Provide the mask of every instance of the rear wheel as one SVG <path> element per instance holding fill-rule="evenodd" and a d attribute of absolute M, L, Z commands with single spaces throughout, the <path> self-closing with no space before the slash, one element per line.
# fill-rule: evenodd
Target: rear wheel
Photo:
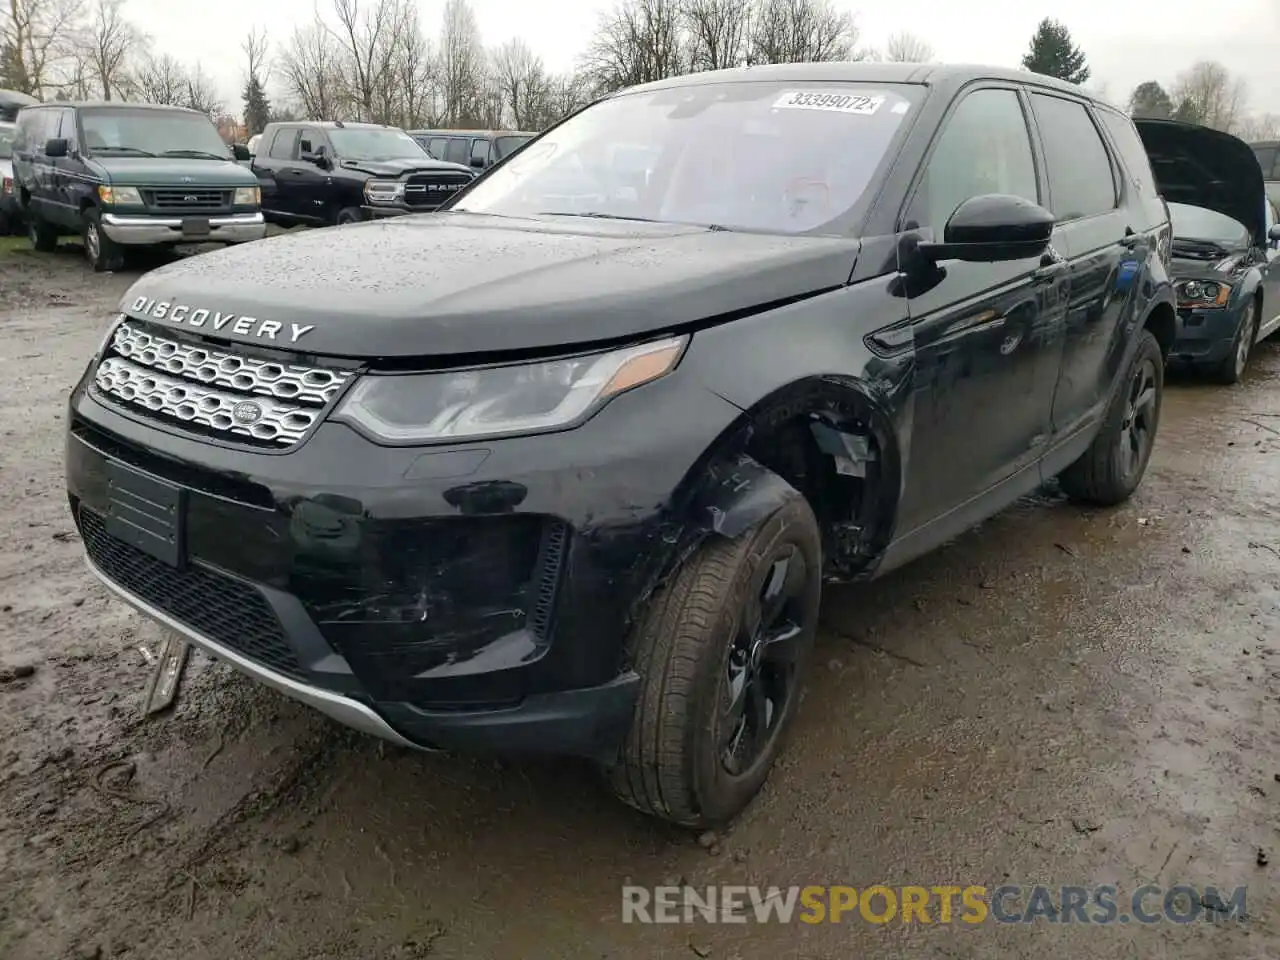
<path fill-rule="evenodd" d="M 27 216 L 27 233 L 33 248 L 39 252 L 51 252 L 56 248 L 58 240 L 58 232 L 56 228 L 42 219 L 34 209 L 29 209 Z"/>
<path fill-rule="evenodd" d="M 764 784 L 794 716 L 817 625 L 821 587 L 821 547 L 817 523 L 806 501 L 799 494 L 734 542 L 709 541 L 654 598 L 627 644 L 642 683 L 628 737 L 618 763 L 607 771 L 612 788 L 623 801 L 644 812 L 681 825 L 699 827 L 727 822 L 744 809 Z"/>
<path fill-rule="evenodd" d="M 1245 372 L 1256 335 L 1259 321 L 1258 310 L 1258 302 L 1255 296 L 1242 309 L 1242 315 L 1229 355 L 1209 371 L 1215 381 L 1228 385 L 1237 383 Z"/>
<path fill-rule="evenodd" d="M 123 248 L 108 237 L 101 227 L 101 213 L 95 206 L 84 210 L 82 229 L 83 244 L 86 258 L 95 271 L 103 272 L 120 270 L 124 264 Z"/>
<path fill-rule="evenodd" d="M 1081 457 L 1059 475 L 1060 488 L 1071 498 L 1091 504 L 1109 506 L 1127 500 L 1139 485 L 1145 473 L 1156 437 L 1163 391 L 1164 357 L 1155 336 L 1145 328 L 1140 335 L 1140 342 L 1124 378 L 1109 405 L 1102 425 L 1092 444 Z"/>

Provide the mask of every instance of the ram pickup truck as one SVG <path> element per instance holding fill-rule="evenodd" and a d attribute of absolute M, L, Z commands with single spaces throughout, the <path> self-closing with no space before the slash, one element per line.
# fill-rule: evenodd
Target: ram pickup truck
<path fill-rule="evenodd" d="M 346 224 L 375 218 L 434 211 L 477 175 L 469 166 L 436 160 L 403 130 L 382 125 L 336 121 L 332 122 L 280 122 L 266 125 L 249 165 L 258 178 L 262 190 L 264 212 L 269 221 L 283 226 Z"/>
<path fill-rule="evenodd" d="M 340 239 L 306 230 L 147 273 L 122 299 L 119 318 L 70 395 L 66 463 L 69 503 L 94 572 L 121 597 L 216 657 L 351 726 L 413 748 L 587 756 L 626 803 L 669 821 L 698 828 L 732 819 L 761 788 L 803 703 L 825 582 L 875 579 L 963 532 L 1053 478 L 1081 505 L 1117 505 L 1139 488 L 1157 438 L 1166 355 L 1176 335 L 1168 214 L 1132 120 L 1074 85 L 1023 71 L 931 65 L 833 63 L 773 65 L 676 77 L 606 95 L 477 178 L 436 213 L 352 225 Z M 821 741 L 820 724 L 858 725 L 859 705 L 808 722 L 810 745 Z"/>

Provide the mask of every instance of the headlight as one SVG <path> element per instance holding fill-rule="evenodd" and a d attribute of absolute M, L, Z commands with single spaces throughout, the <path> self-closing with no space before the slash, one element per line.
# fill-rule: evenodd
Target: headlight
<path fill-rule="evenodd" d="M 237 206 L 258 206 L 260 203 L 260 189 L 257 185 L 252 187 L 242 187 L 235 190 L 233 203 Z"/>
<path fill-rule="evenodd" d="M 403 201 L 405 186 L 404 181 L 391 181 L 371 180 L 365 183 L 364 191 L 365 199 L 371 203 L 393 203 Z"/>
<path fill-rule="evenodd" d="M 1232 287 L 1228 284 L 1221 283 L 1214 281 L 1205 281 L 1193 280 L 1182 283 L 1178 289 L 1178 299 L 1185 304 L 1204 307 L 1216 307 L 1223 306 L 1228 302 Z"/>
<path fill-rule="evenodd" d="M 466 440 L 501 435 L 526 434 L 573 427 L 597 412 L 612 396 L 662 377 L 675 367 L 689 338 L 675 337 L 604 353 L 529 364 L 500 366 L 415 375 L 370 375 L 359 380 L 332 417 L 360 429 L 375 440 L 392 444 Z"/>
<path fill-rule="evenodd" d="M 122 205 L 132 205 L 141 206 L 143 202 L 138 189 L 134 187 L 100 185 L 97 189 L 99 198 L 102 203 L 109 206 Z"/>

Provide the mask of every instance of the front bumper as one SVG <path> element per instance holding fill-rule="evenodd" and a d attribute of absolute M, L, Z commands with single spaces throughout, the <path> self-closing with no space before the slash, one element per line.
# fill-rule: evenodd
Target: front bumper
<path fill-rule="evenodd" d="M 124 245 L 153 245 L 171 243 L 240 243 L 263 239 L 266 231 L 266 222 L 261 212 L 209 216 L 209 231 L 208 235 L 192 236 L 184 234 L 183 225 L 184 219 L 179 217 L 155 217 L 123 215 L 114 213 L 103 213 L 101 220 L 102 231 L 114 242 Z"/>
<path fill-rule="evenodd" d="M 211 654 L 351 727 L 400 743 L 425 748 L 610 757 L 627 731 L 639 681 L 624 657 L 625 632 L 676 542 L 669 505 L 706 447 L 741 412 L 726 401 L 672 377 L 616 398 L 586 425 L 563 433 L 456 446 L 407 449 L 376 446 L 343 424 L 323 423 L 307 441 L 286 454 L 210 443 L 143 420 L 92 392 L 88 370 L 70 400 L 66 469 L 70 501 L 93 571 L 126 600 Z M 183 564 L 175 568 L 106 530 L 119 463 L 180 490 Z"/>
<path fill-rule="evenodd" d="M 1238 310 L 1233 305 L 1225 308 L 1208 310 L 1179 309 L 1177 315 L 1175 341 L 1168 358 L 1175 362 L 1211 365 L 1220 362 L 1230 354 L 1239 318 Z"/>

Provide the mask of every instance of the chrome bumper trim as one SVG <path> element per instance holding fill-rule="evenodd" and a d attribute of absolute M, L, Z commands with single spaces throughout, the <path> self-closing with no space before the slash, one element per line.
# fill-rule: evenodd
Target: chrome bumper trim
<path fill-rule="evenodd" d="M 240 243 L 264 238 L 266 230 L 266 223 L 261 211 L 250 214 L 235 214 L 209 217 L 210 231 L 207 237 L 184 237 L 182 231 L 183 217 L 143 217 L 104 213 L 101 218 L 102 231 L 112 240 L 122 245 L 144 245 L 169 242 L 201 243 L 206 242 Z"/>

